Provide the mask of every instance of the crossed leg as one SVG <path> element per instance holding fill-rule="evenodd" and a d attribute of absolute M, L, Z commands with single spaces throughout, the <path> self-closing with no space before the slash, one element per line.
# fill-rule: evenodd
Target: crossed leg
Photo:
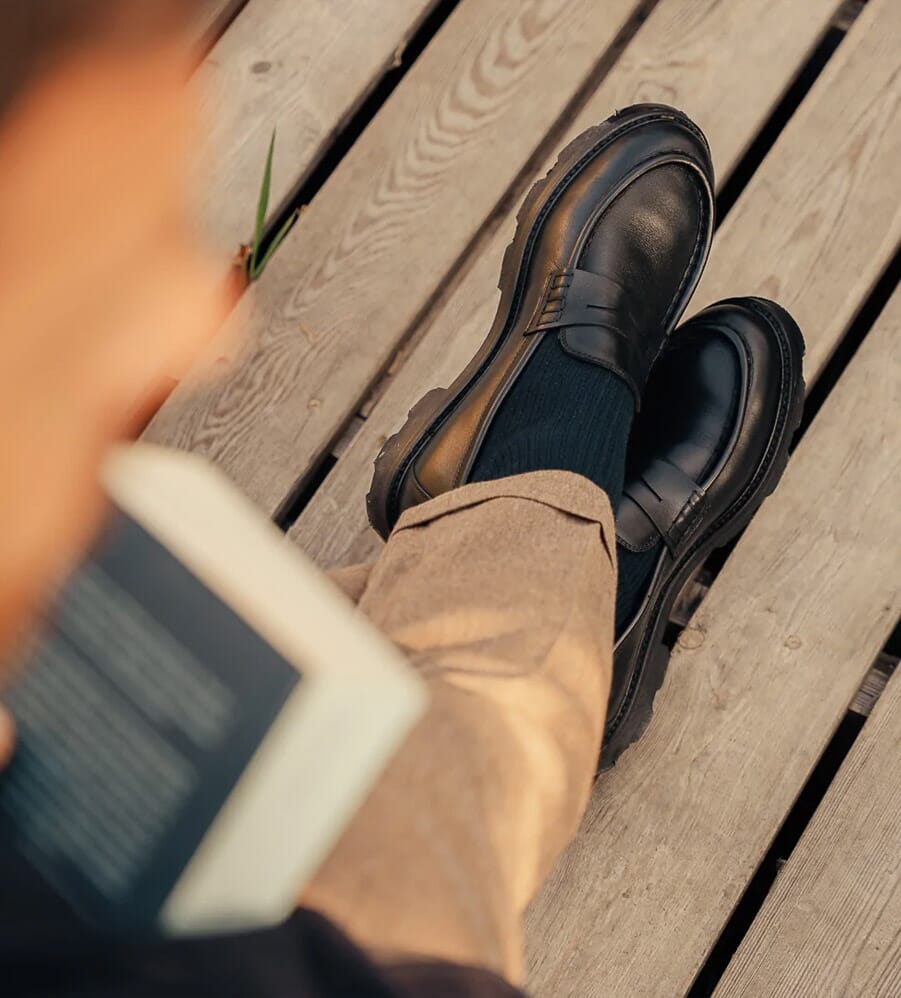
<path fill-rule="evenodd" d="M 516 982 L 522 975 L 521 919 L 524 909 L 579 824 L 596 771 L 611 671 L 616 573 L 614 522 L 606 495 L 588 480 L 568 472 L 545 471 L 463 487 L 406 512 L 374 565 L 341 570 L 333 578 L 402 650 L 429 685 L 431 708 L 390 765 L 301 899 L 333 920 L 366 949 L 381 959 L 434 958 L 489 968 Z"/>

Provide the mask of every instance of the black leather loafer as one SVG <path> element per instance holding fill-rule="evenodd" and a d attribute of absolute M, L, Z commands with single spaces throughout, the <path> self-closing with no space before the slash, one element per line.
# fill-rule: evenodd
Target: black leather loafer
<path fill-rule="evenodd" d="M 672 607 L 684 584 L 713 550 L 731 540 L 748 522 L 779 481 L 788 460 L 790 442 L 798 426 L 804 401 L 802 366 L 804 343 L 800 330 L 785 309 L 761 298 L 731 299 L 705 309 L 679 329 L 669 341 L 651 375 L 645 395 L 645 405 L 633 428 L 624 496 L 617 512 L 618 547 L 630 551 L 648 551 L 664 541 L 644 599 L 617 639 L 601 766 L 607 769 L 631 743 L 638 739 L 651 719 L 654 698 L 663 681 L 670 654 L 662 639 Z"/>
<path fill-rule="evenodd" d="M 505 396 L 527 364 L 543 335 L 556 335 L 567 353 L 618 373 L 631 388 L 639 405 L 649 372 L 669 331 L 674 328 L 700 277 L 709 250 L 713 219 L 713 174 L 708 145 L 699 129 L 682 112 L 660 105 L 636 105 L 578 136 L 560 155 L 550 173 L 533 187 L 518 215 L 517 231 L 502 264 L 499 306 L 489 334 L 474 358 L 449 388 L 432 390 L 412 409 L 404 427 L 386 443 L 377 459 L 367 505 L 371 525 L 386 538 L 403 510 L 466 483 L 485 435 Z"/>

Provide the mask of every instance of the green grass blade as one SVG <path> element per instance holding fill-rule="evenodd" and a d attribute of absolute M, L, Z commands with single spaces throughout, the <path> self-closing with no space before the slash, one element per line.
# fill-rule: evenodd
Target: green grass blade
<path fill-rule="evenodd" d="M 255 266 L 254 270 L 251 274 L 251 280 L 256 280 L 258 276 L 262 273 L 274 253 L 284 240 L 299 216 L 299 212 L 294 212 L 286 221 L 282 227 L 273 239 L 262 260 Z"/>
<path fill-rule="evenodd" d="M 277 129 L 273 129 L 265 165 L 261 188 L 257 208 L 254 242 L 249 267 L 249 272 L 252 280 L 259 269 L 258 264 L 258 259 L 264 226 L 269 203 L 271 186 L 271 178 Z"/>

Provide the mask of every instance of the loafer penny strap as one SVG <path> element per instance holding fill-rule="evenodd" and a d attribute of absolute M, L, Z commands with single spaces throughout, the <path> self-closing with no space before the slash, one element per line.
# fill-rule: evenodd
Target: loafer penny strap
<path fill-rule="evenodd" d="M 608 303 L 622 300 L 622 289 L 609 278 L 579 269 L 552 272 L 526 329 L 526 335 L 557 329 L 561 330 L 560 339 L 563 348 L 572 355 L 606 368 L 621 376 L 633 391 L 638 409 L 649 366 L 640 349 L 640 337 L 621 308 Z"/>
<path fill-rule="evenodd" d="M 655 459 L 641 475 L 626 485 L 617 516 L 617 537 L 627 549 L 637 551 L 648 550 L 661 538 L 674 556 L 678 546 L 697 523 L 706 503 L 705 495 L 694 481 L 675 465 L 663 459 Z"/>

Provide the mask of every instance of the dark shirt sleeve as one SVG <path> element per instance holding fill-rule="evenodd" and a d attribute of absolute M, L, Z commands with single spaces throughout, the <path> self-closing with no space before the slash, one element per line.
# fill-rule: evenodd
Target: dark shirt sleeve
<path fill-rule="evenodd" d="M 435 961 L 377 966 L 331 923 L 313 911 L 301 909 L 281 925 L 249 933 L 175 939 L 156 936 L 102 935 L 87 927 L 43 878 L 11 851 L 0 849 L 0 998 L 280 998 L 524 998 L 520 992 L 490 972 Z"/>
<path fill-rule="evenodd" d="M 313 912 L 301 910 L 279 927 L 238 935 L 174 940 L 157 938 L 105 937 L 85 931 L 46 931 L 22 937 L 7 924 L 0 947 L 0 977 L 3 995 L 9 998 L 206 998 L 374 998 L 523 998 L 521 993 L 494 975 L 484 971 L 434 962 L 377 967 L 329 922 Z"/>

